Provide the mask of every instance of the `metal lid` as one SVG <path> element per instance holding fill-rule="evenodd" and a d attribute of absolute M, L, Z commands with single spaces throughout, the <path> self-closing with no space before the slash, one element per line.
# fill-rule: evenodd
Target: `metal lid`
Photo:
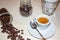
<path fill-rule="evenodd" d="M 44 1 L 51 2 L 55 2 L 59 0 L 46 0 Z"/>

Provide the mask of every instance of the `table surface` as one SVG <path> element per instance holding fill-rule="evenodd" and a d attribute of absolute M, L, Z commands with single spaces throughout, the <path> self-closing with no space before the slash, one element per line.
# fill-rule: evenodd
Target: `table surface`
<path fill-rule="evenodd" d="M 14 27 L 16 27 L 17 29 L 21 30 L 21 29 L 24 29 L 24 35 L 22 35 L 26 39 L 26 38 L 31 38 L 31 40 L 40 40 L 33 37 L 28 32 L 27 27 L 29 26 L 27 25 L 32 18 L 42 13 L 41 0 L 33 0 L 31 2 L 33 7 L 33 12 L 32 12 L 32 15 L 28 17 L 23 17 L 23 16 L 22 17 L 19 10 L 19 7 L 20 7 L 20 0 L 0 0 L 0 10 L 1 8 L 6 8 L 13 17 L 13 20 L 12 23 L 14 25 Z M 50 38 L 46 40 L 60 40 L 60 36 L 59 36 L 60 35 L 60 11 L 59 10 L 60 9 L 60 3 L 57 8 L 56 11 L 54 12 L 54 15 L 50 16 L 53 21 L 54 21 L 55 24 L 55 27 L 56 27 L 56 32 L 55 35 Z M 1 33 L 1 30 L 0 30 L 0 40 L 8 40 L 6 35 L 7 35 L 6 33 Z M 56 19 L 56 20 L 55 20 Z M 1 28 L 0 28 L 1 29 Z"/>

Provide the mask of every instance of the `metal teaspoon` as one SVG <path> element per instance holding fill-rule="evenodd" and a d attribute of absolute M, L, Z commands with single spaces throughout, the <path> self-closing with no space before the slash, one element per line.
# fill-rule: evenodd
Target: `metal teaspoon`
<path fill-rule="evenodd" d="M 37 28 L 37 25 L 34 23 L 36 22 L 30 21 L 30 24 L 32 29 L 36 29 L 36 30 L 39 34 L 41 36 L 41 40 L 46 40 L 43 36 L 39 31 Z"/>

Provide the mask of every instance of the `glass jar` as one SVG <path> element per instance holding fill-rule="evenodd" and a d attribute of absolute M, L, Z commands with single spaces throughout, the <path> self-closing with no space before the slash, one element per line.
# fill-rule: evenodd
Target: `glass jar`
<path fill-rule="evenodd" d="M 12 16 L 7 10 L 8 9 L 2 8 L 0 10 L 0 25 L 4 24 L 2 23 L 9 24 L 13 21 L 13 17 Z"/>
<path fill-rule="evenodd" d="M 59 0 L 42 0 L 42 12 L 47 15 L 49 15 L 47 16 L 53 15 L 53 14 L 57 7 L 59 2 L 57 1 Z"/>
<path fill-rule="evenodd" d="M 31 0 L 20 0 L 20 12 L 22 16 L 26 16 L 27 17 L 31 15 L 32 13 L 32 11 Z"/>

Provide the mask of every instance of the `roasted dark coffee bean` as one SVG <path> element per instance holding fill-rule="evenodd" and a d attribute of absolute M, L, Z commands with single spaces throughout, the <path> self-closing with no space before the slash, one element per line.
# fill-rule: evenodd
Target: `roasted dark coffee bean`
<path fill-rule="evenodd" d="M 20 30 L 23 31 L 25 30 Z"/>
<path fill-rule="evenodd" d="M 9 38 L 7 39 L 11 38 L 12 35 L 9 34 L 7 38 Z"/>
<path fill-rule="evenodd" d="M 12 37 L 11 40 L 16 40 L 16 37 Z"/>
<path fill-rule="evenodd" d="M 1 31 L 4 33 L 7 31 L 3 30 Z"/>
<path fill-rule="evenodd" d="M 28 38 L 27 38 L 27 40 L 32 40 Z"/>
<path fill-rule="evenodd" d="M 18 37 L 19 39 L 23 37 L 21 36 L 20 34 Z"/>
<path fill-rule="evenodd" d="M 5 8 L 1 8 L 0 10 L 0 14 L 8 12 Z"/>
<path fill-rule="evenodd" d="M 10 32 L 8 31 L 4 31 L 8 34 L 10 34 Z"/>
<path fill-rule="evenodd" d="M 4 29 L 4 27 L 1 27 L 1 29 Z"/>
<path fill-rule="evenodd" d="M 23 38 L 19 40 L 25 40 Z"/>
<path fill-rule="evenodd" d="M 21 30 L 21 34 L 25 34 L 22 32 L 25 30 Z"/>
<path fill-rule="evenodd" d="M 24 39 L 20 34 L 18 37 L 18 40 L 24 40 Z"/>
<path fill-rule="evenodd" d="M 20 30 L 18 30 L 17 33 L 20 33 Z"/>
<path fill-rule="evenodd" d="M 22 31 L 21 34 L 24 34 Z"/>

